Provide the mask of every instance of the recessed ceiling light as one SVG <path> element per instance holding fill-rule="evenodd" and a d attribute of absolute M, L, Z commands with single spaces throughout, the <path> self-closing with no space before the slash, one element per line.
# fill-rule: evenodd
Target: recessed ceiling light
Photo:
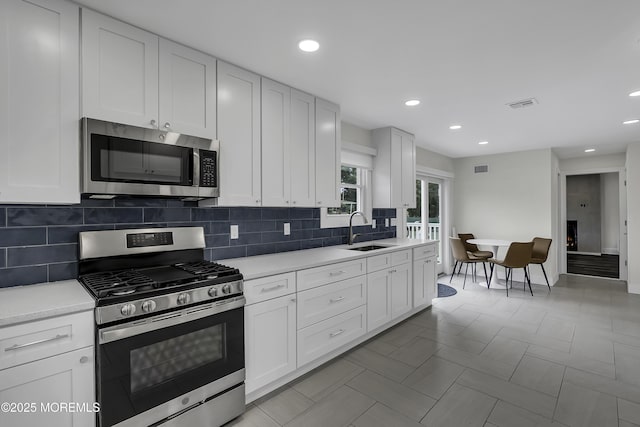
<path fill-rule="evenodd" d="M 635 97 L 640 96 L 640 90 L 636 91 L 635 91 L 629 94 L 630 97 Z"/>
<path fill-rule="evenodd" d="M 450 128 L 448 129 L 453 130 L 458 130 L 462 128 L 462 125 L 452 125 L 448 127 Z"/>
<path fill-rule="evenodd" d="M 320 45 L 317 41 L 310 39 L 307 39 L 300 41 L 298 45 L 299 49 L 306 52 L 314 52 L 318 50 Z"/>
<path fill-rule="evenodd" d="M 482 141 L 477 144 L 481 145 L 485 145 L 488 144 L 488 141 Z"/>
<path fill-rule="evenodd" d="M 640 120 L 638 119 L 634 119 L 632 120 L 628 120 L 623 122 L 623 124 L 627 125 L 628 124 L 635 124 L 639 122 L 640 122 Z"/>
<path fill-rule="evenodd" d="M 416 106 L 420 104 L 420 101 L 416 99 L 412 99 L 405 102 L 405 105 L 408 106 Z"/>
<path fill-rule="evenodd" d="M 587 153 L 593 152 L 597 151 L 593 148 L 589 148 L 591 149 L 585 149 L 584 152 Z"/>

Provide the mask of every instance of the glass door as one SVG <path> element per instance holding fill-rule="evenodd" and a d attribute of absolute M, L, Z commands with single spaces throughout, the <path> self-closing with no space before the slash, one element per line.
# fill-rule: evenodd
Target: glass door
<path fill-rule="evenodd" d="M 442 224 L 441 220 L 442 216 L 442 180 L 430 177 L 422 177 L 416 180 L 416 209 L 407 209 L 406 226 L 406 236 L 409 238 L 426 238 L 432 240 L 438 241 L 437 273 L 443 272 L 442 256 L 442 243 L 441 232 Z"/>

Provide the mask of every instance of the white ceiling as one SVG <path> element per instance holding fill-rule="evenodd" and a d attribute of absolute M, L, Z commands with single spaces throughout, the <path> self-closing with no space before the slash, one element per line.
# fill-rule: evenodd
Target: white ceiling
<path fill-rule="evenodd" d="M 414 133 L 419 146 L 453 157 L 459 157 L 553 147 L 561 158 L 584 155 L 584 148 L 597 148 L 596 155 L 624 151 L 627 143 L 640 142 L 640 125 L 622 125 L 622 121 L 640 117 L 640 97 L 630 99 L 629 92 L 640 89 L 640 0 L 203 0 L 79 0 L 82 4 L 297 88 L 341 104 L 343 120 L 368 129 L 392 125 Z M 305 37 L 318 40 L 322 48 L 312 55 L 297 50 L 297 42 Z M 515 111 L 504 104 L 534 96 L 540 104 Z M 422 105 L 413 108 L 405 107 L 404 100 L 418 98 Z M 449 124 L 463 124 L 460 131 L 449 131 Z M 489 145 L 479 146 L 481 140 L 489 140 Z"/>

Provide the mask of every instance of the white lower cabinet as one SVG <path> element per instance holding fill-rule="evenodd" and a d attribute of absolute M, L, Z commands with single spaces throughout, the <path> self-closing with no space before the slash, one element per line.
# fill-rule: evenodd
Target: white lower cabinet
<path fill-rule="evenodd" d="M 367 301 L 367 313 L 368 331 L 373 330 L 386 323 L 392 320 L 391 307 L 391 278 L 388 270 L 382 270 L 373 273 L 369 273 L 367 277 L 368 294 Z"/>
<path fill-rule="evenodd" d="M 412 278 L 411 263 L 404 263 L 406 264 L 397 265 L 392 267 L 391 280 L 391 308 L 392 320 L 408 312 L 412 309 Z"/>
<path fill-rule="evenodd" d="M 251 305 L 245 307 L 245 329 L 246 393 L 251 392 L 295 370 L 297 365 L 296 360 L 296 294 L 291 294 Z"/>
<path fill-rule="evenodd" d="M 98 408 L 93 406 L 95 402 L 94 381 L 94 347 L 88 347 L 17 366 L 0 371 L 0 402 L 9 402 L 9 409 L 15 409 L 16 412 L 0 412 L 0 424 L 4 427 L 44 426 L 51 427 L 86 427 L 95 425 L 95 412 Z M 66 410 L 60 406 L 70 404 L 76 405 L 74 410 Z"/>
<path fill-rule="evenodd" d="M 416 308 L 430 306 L 437 293 L 436 288 L 436 265 L 437 261 L 435 245 L 432 245 L 414 249 L 413 272 L 413 307 Z"/>
<path fill-rule="evenodd" d="M 367 313 L 368 331 L 371 331 L 410 311 L 413 306 L 412 295 L 411 255 L 409 250 L 405 250 L 387 254 L 369 257 L 367 261 L 367 285 L 368 289 L 367 306 Z"/>

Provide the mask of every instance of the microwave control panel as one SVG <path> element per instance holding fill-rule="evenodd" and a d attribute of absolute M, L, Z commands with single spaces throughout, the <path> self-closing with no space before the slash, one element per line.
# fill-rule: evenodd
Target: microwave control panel
<path fill-rule="evenodd" d="M 200 180 L 199 185 L 202 187 L 217 187 L 217 151 L 200 150 Z"/>

